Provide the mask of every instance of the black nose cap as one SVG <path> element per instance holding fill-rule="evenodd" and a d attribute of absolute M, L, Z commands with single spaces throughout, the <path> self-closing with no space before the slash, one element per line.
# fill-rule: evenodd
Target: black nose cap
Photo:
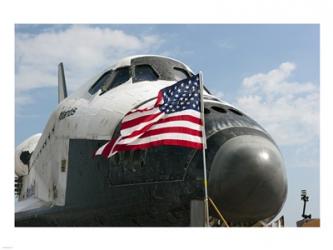
<path fill-rule="evenodd" d="M 271 141 L 264 137 L 251 135 L 243 135 L 232 138 L 222 145 L 217 152 L 213 160 L 209 177 L 209 195 L 222 211 L 222 212 L 232 225 L 252 225 L 261 220 L 268 220 L 276 215 L 280 210 L 286 198 L 287 188 L 287 181 L 282 157 L 278 149 Z"/>

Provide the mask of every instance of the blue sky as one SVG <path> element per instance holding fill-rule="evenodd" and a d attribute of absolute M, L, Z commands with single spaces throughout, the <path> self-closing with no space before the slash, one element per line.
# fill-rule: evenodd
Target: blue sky
<path fill-rule="evenodd" d="M 267 129 L 279 145 L 285 159 L 289 188 L 287 201 L 281 213 L 285 215 L 287 226 L 294 226 L 302 212 L 302 204 L 300 200 L 300 189 L 307 189 L 310 196 L 308 211 L 315 217 L 319 217 L 319 106 L 319 88 L 320 84 L 319 67 L 319 25 L 145 25 L 16 25 L 15 46 L 16 85 L 15 140 L 16 145 L 31 135 L 42 131 L 50 114 L 57 105 L 57 62 L 64 61 L 67 83 L 70 93 L 86 81 L 121 58 L 129 55 L 150 53 L 166 55 L 183 61 L 195 71 L 203 71 L 205 84 L 211 91 L 228 102 L 242 109 Z"/>

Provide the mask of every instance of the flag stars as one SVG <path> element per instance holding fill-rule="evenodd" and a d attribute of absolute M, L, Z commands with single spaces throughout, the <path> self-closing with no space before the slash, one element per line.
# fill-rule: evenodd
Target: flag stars
<path fill-rule="evenodd" d="M 189 79 L 182 80 L 177 83 L 162 90 L 163 92 L 163 103 L 160 107 L 161 112 L 164 112 L 168 114 L 175 112 L 191 109 L 196 111 L 200 111 L 200 97 L 199 93 L 200 89 L 199 88 L 200 85 L 197 78 L 195 81 L 196 76 Z"/>

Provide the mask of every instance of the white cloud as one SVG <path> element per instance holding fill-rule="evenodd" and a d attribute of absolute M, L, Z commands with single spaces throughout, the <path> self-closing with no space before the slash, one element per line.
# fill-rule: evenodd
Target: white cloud
<path fill-rule="evenodd" d="M 273 137 L 279 145 L 301 145 L 305 143 L 310 143 L 314 138 L 318 138 L 319 134 L 319 88 L 311 82 L 295 82 L 288 80 L 296 67 L 295 63 L 286 62 L 281 64 L 278 68 L 265 73 L 261 73 L 253 75 L 244 79 L 242 85 L 241 96 L 237 98 L 237 102 L 238 106 L 259 122 Z"/>
<path fill-rule="evenodd" d="M 71 89 L 75 89 L 93 76 L 93 75 L 107 67 L 111 66 L 115 61 L 123 57 L 134 54 L 149 53 L 154 51 L 158 48 L 162 41 L 160 37 L 155 35 L 149 35 L 135 36 L 120 30 L 115 30 L 108 28 L 93 27 L 84 25 L 74 25 L 62 30 L 47 30 L 35 35 L 20 33 L 16 34 L 16 96 L 17 104 L 21 104 L 25 100 L 29 100 L 27 91 L 32 89 L 48 87 L 57 85 L 57 66 L 59 62 L 64 62 L 68 86 Z"/>

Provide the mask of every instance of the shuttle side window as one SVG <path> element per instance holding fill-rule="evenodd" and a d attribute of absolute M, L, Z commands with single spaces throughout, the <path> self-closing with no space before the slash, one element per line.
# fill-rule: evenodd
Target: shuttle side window
<path fill-rule="evenodd" d="M 159 77 L 157 73 L 155 71 L 150 65 L 146 64 L 142 65 L 139 65 L 135 66 L 134 75 L 135 75 L 133 81 L 133 82 L 148 81 L 156 81 Z"/>
<path fill-rule="evenodd" d="M 95 84 L 89 89 L 89 93 L 93 95 L 94 94 L 103 86 L 106 84 L 107 80 L 109 80 L 111 76 L 112 72 L 113 71 L 109 71 L 105 73 L 95 82 Z"/>
<path fill-rule="evenodd" d="M 188 72 L 185 70 L 181 68 L 176 67 L 172 68 L 174 69 L 175 74 L 174 76 L 176 81 L 179 81 L 186 78 L 190 77 Z"/>

